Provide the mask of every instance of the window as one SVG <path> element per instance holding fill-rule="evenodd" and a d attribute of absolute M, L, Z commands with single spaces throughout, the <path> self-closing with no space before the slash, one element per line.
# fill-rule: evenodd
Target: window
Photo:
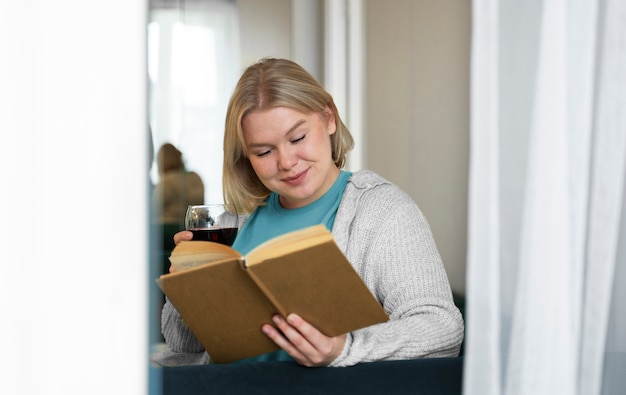
<path fill-rule="evenodd" d="M 229 98 L 240 72 L 237 15 L 233 2 L 217 1 L 185 2 L 185 9 L 161 8 L 151 10 L 148 32 L 149 116 L 155 154 L 163 143 L 170 142 L 182 151 L 187 169 L 197 172 L 202 178 L 205 185 L 205 202 L 222 202 L 222 148 L 225 114 Z M 153 164 L 151 175 L 153 182 L 158 182 L 157 165 Z"/>

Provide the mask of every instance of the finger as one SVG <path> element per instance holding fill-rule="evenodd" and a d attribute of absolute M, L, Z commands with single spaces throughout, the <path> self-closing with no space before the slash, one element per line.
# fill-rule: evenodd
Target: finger
<path fill-rule="evenodd" d="M 320 345 L 322 350 L 327 348 L 324 341 L 328 342 L 328 338 L 324 336 L 310 324 L 295 314 L 290 314 L 287 320 L 280 316 L 274 317 L 274 321 L 286 339 L 289 343 L 289 347 L 293 348 L 294 352 L 292 356 L 302 364 L 308 366 L 313 366 L 319 364 L 324 357 L 318 348 Z M 316 345 L 314 342 L 320 342 Z M 301 356 L 300 360 L 297 356 Z"/>
<path fill-rule="evenodd" d="M 300 318 L 292 314 L 290 314 L 287 321 L 282 317 L 278 315 L 272 318 L 276 324 L 282 332 L 285 337 L 293 344 L 299 349 L 308 348 L 314 348 L 305 336 L 301 333 L 299 329 L 304 327 L 307 325 L 311 326 Z M 289 321 L 289 317 L 292 317 L 292 321 Z M 294 326 L 294 323 L 298 325 L 298 327 Z"/>
<path fill-rule="evenodd" d="M 280 315 L 276 315 L 272 318 L 277 328 L 271 327 L 266 329 L 266 333 L 274 342 L 291 356 L 299 363 L 306 366 L 312 366 L 311 363 L 309 353 L 316 353 L 315 348 L 293 327 Z"/>
<path fill-rule="evenodd" d="M 291 343 L 283 334 L 280 330 L 268 324 L 262 325 L 262 331 L 276 344 L 283 350 L 289 354 L 297 362 L 304 365 L 306 360 L 303 354 L 297 350 Z"/>
<path fill-rule="evenodd" d="M 314 345 L 321 341 L 325 340 L 326 338 L 322 333 L 313 326 L 296 314 L 292 313 L 287 316 L 287 323 L 291 326 L 296 329 L 297 333 L 302 337 L 307 340 L 307 343 Z"/>
<path fill-rule="evenodd" d="M 186 231 L 177 232 L 173 237 L 175 245 L 177 245 L 182 241 L 188 241 L 193 239 L 193 233 L 185 230 Z"/>
<path fill-rule="evenodd" d="M 301 346 L 295 338 L 288 338 L 303 354 L 307 359 L 310 366 L 319 366 L 326 365 L 339 356 L 344 346 L 346 339 L 345 334 L 331 338 L 326 336 L 315 327 L 299 316 L 295 314 L 291 314 L 287 316 L 287 321 L 298 333 L 300 338 L 306 341 Z"/>

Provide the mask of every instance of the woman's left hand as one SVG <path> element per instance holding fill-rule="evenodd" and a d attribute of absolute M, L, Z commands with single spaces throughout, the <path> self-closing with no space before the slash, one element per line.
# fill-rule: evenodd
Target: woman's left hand
<path fill-rule="evenodd" d="M 264 333 L 280 347 L 296 360 L 300 364 L 308 367 L 319 366 L 325 366 L 329 364 L 341 354 L 346 340 L 346 334 L 341 335 L 334 337 L 327 337 L 314 327 L 296 314 L 288 314 L 286 321 L 281 315 L 274 315 L 273 320 L 280 331 L 268 324 L 263 325 L 262 329 Z"/>

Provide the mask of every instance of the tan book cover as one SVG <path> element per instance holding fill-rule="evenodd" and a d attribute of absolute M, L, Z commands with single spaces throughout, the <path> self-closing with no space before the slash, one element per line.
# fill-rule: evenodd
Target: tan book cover
<path fill-rule="evenodd" d="M 244 257 L 230 247 L 217 243 L 202 241 L 181 242 L 173 251 L 170 260 L 175 269 L 173 273 L 162 275 L 156 282 L 180 313 L 183 319 L 216 363 L 226 363 L 280 349 L 260 331 L 263 324 L 273 324 L 271 318 L 276 313 L 286 316 L 290 313 L 298 314 L 328 336 L 335 336 L 388 320 L 388 315 L 371 293 L 336 244 L 330 232 L 322 224 L 280 236 L 260 245 Z"/>

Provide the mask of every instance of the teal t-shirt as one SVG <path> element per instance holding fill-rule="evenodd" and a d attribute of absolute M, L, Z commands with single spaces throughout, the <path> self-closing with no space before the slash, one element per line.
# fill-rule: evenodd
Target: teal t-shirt
<path fill-rule="evenodd" d="M 325 225 L 328 230 L 332 231 L 335 216 L 348 181 L 352 174 L 351 172 L 341 171 L 333 186 L 318 200 L 304 207 L 293 209 L 285 209 L 280 204 L 278 195 L 272 192 L 266 200 L 266 205 L 258 207 L 251 215 L 245 225 L 240 230 L 232 247 L 244 255 L 260 244 L 277 236 L 293 231 L 320 224 Z M 239 361 L 235 363 L 248 362 L 286 361 L 293 360 L 283 349 L 275 352 Z"/>

